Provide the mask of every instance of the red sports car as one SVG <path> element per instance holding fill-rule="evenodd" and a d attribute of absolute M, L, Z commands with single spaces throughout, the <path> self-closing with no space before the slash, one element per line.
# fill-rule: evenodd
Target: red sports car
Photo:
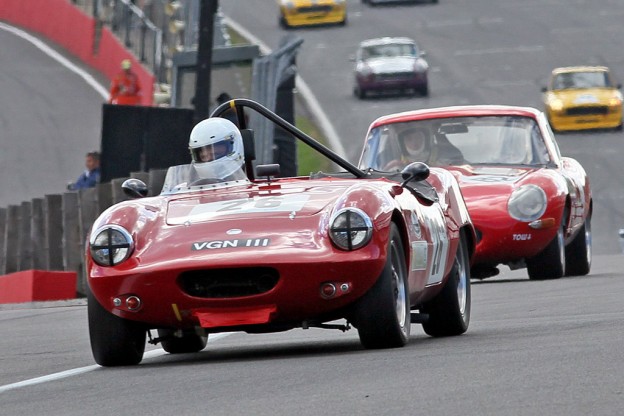
<path fill-rule="evenodd" d="M 426 333 L 432 336 L 460 335 L 467 330 L 470 318 L 470 263 L 476 236 L 456 178 L 446 170 L 413 163 L 400 172 L 374 172 L 357 168 L 253 100 L 233 99 L 214 110 L 213 118 L 232 107 L 241 112 L 255 111 L 345 170 L 335 173 L 317 173 L 308 177 L 279 177 L 277 164 L 252 167 L 254 147 L 251 131 L 243 128 L 247 179 L 227 182 L 195 181 L 193 165 L 170 167 L 161 195 L 145 198 L 147 186 L 137 179 L 127 179 L 122 188 L 131 199 L 112 206 L 100 215 L 91 228 L 86 256 L 89 288 L 88 309 L 90 339 L 95 362 L 104 366 L 131 365 L 141 362 L 147 336 L 169 353 L 197 352 L 204 348 L 209 334 L 227 331 L 259 333 L 314 327 L 344 330 L 355 327 L 365 348 L 398 348 L 408 343 L 411 323 L 421 323 Z M 152 339 L 152 329 L 159 335 Z"/>
<path fill-rule="evenodd" d="M 527 267 L 529 279 L 552 279 L 567 275 L 584 275 L 589 273 L 591 265 L 591 229 L 592 197 L 589 180 L 581 164 L 572 158 L 562 156 L 545 115 L 534 108 L 509 106 L 475 105 L 418 110 L 380 117 L 371 124 L 359 165 L 362 170 L 388 171 L 399 170 L 408 163 L 419 161 L 432 166 L 442 166 L 451 171 L 458 181 L 476 230 L 478 238 L 472 269 L 472 278 L 486 278 L 499 273 L 498 265 L 504 264 L 513 269 Z"/>

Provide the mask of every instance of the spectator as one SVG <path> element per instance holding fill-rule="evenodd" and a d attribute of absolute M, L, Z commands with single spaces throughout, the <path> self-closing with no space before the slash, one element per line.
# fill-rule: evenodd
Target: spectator
<path fill-rule="evenodd" d="M 86 153 L 85 165 L 86 169 L 78 178 L 75 182 L 67 185 L 68 190 L 77 190 L 95 187 L 98 182 L 99 184 L 100 176 L 100 154 L 96 151 Z"/>
<path fill-rule="evenodd" d="M 122 71 L 117 75 L 116 75 L 111 84 L 109 104 L 128 105 L 139 105 L 141 97 L 140 93 L 141 89 L 139 78 L 132 70 L 132 65 L 130 59 L 124 59 L 121 64 Z"/>

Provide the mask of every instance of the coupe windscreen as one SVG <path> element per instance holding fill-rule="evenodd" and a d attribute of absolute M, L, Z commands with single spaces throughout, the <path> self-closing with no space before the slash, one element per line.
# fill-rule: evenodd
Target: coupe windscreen
<path fill-rule="evenodd" d="M 500 165 L 544 165 L 551 161 L 538 126 L 532 118 L 515 116 L 496 116 L 492 117 L 461 117 L 410 121 L 380 126 L 371 130 L 359 167 L 385 171 L 400 169 L 410 163 L 418 161 L 434 166 L 491 164 Z"/>

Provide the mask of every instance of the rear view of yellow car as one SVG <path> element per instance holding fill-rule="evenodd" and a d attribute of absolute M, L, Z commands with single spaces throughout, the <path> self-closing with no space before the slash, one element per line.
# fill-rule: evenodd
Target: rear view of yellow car
<path fill-rule="evenodd" d="M 608 68 L 604 66 L 577 66 L 558 68 L 554 69 L 551 74 L 548 86 L 542 89 L 546 115 L 554 131 L 584 130 L 591 129 L 622 129 L 622 108 L 623 96 L 620 90 L 622 84 L 615 84 Z"/>
<path fill-rule="evenodd" d="M 284 28 L 303 26 L 327 25 L 334 24 L 345 25 L 347 20 L 346 7 L 346 0 L 279 0 L 280 15 L 279 24 Z"/>

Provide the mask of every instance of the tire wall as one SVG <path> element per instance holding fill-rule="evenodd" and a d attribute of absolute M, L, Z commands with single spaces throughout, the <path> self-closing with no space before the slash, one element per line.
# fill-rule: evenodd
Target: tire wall
<path fill-rule="evenodd" d="M 124 59 L 130 59 L 133 63 L 133 67 L 140 79 L 143 95 L 141 105 L 152 106 L 155 76 L 144 67 L 138 61 L 111 32 L 107 27 L 102 27 L 101 33 L 96 43 L 96 23 L 94 18 L 86 14 L 66 0 L 0 0 L 0 20 L 36 33 L 48 39 L 61 46 L 81 61 L 101 73 L 110 81 L 119 71 L 119 64 Z"/>

